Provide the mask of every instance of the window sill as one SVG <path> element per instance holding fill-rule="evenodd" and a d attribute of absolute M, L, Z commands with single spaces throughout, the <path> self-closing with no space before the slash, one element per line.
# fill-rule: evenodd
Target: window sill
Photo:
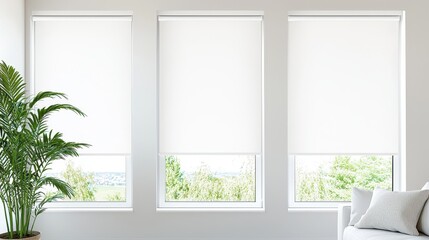
<path fill-rule="evenodd" d="M 163 207 L 165 208 L 157 208 L 156 211 L 159 212 L 265 212 L 265 208 L 220 208 L 222 207 L 216 208 L 191 208 L 187 207 L 181 208 L 177 207 L 173 208 L 169 208 Z"/>
<path fill-rule="evenodd" d="M 288 212 L 337 212 L 338 208 L 336 207 L 291 207 L 293 208 L 288 208 Z"/>
<path fill-rule="evenodd" d="M 45 212 L 51 213 L 55 213 L 60 212 L 58 213 L 69 212 L 133 212 L 133 208 L 122 208 L 114 207 L 110 208 L 106 207 L 99 207 L 101 208 L 91 207 L 86 208 L 80 207 L 59 207 L 57 208 L 47 208 Z"/>

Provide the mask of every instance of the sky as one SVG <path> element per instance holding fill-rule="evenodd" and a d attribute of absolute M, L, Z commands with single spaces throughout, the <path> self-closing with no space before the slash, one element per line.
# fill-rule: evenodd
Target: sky
<path fill-rule="evenodd" d="M 243 165 L 247 163 L 255 164 L 255 157 L 250 155 L 181 155 L 177 157 L 181 165 L 181 170 L 187 173 L 196 172 L 202 164 L 206 165 L 212 172 L 223 173 L 238 173 Z"/>
<path fill-rule="evenodd" d="M 255 164 L 255 156 L 249 155 L 178 155 L 177 157 L 181 165 L 181 169 L 186 173 L 191 173 L 197 171 L 202 165 L 206 165 L 213 173 L 239 173 L 243 164 Z M 75 167 L 79 167 L 86 172 L 125 172 L 126 168 L 126 157 L 122 156 L 103 156 L 82 155 L 71 159 Z M 53 169 L 49 172 L 58 173 L 63 172 L 65 169 L 67 161 L 63 161 L 59 160 L 54 162 L 51 167 Z"/>
<path fill-rule="evenodd" d="M 83 171 L 88 172 L 125 172 L 126 166 L 126 157 L 122 156 L 98 156 L 80 155 L 79 157 L 71 158 L 72 161 L 75 167 L 80 167 Z M 65 161 L 57 160 L 52 165 L 52 172 L 56 173 L 63 172 L 66 166 L 67 160 Z"/>

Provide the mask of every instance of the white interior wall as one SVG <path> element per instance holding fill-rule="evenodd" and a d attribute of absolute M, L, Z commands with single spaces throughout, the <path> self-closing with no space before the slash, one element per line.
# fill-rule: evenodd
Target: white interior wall
<path fill-rule="evenodd" d="M 24 75 L 25 53 L 25 34 L 24 13 L 25 11 L 24 0 L 0 0 L 0 61 L 5 61 L 9 65 L 14 66 L 20 73 Z M 5 232 L 6 230 L 5 220 L 3 216 L 3 208 L 0 202 L 0 232 Z"/>
<path fill-rule="evenodd" d="M 400 0 L 327 0 L 323 1 L 317 0 L 204 0 L 73 0 L 26 0 L 26 23 L 30 22 L 32 11 L 134 11 L 133 30 L 133 54 L 132 139 L 134 212 L 48 212 L 41 216 L 36 227 L 43 232 L 43 240 L 62 239 L 235 239 L 336 239 L 336 212 L 287 212 L 287 153 L 286 110 L 287 42 L 287 11 L 306 10 L 406 10 L 407 64 L 407 189 L 418 189 L 429 179 L 429 162 L 426 158 L 425 150 L 429 144 L 425 137 L 429 135 L 428 81 L 429 71 L 429 16 L 427 12 L 429 5 L 427 0 L 404 1 Z M 156 15 L 158 10 L 253 10 L 264 11 L 265 45 L 265 144 L 266 212 L 156 212 L 156 176 L 157 142 L 156 125 L 156 30 L 157 26 Z M 29 34 L 29 25 L 25 31 Z M 27 51 L 27 65 L 29 60 Z"/>
<path fill-rule="evenodd" d="M 0 60 L 4 61 L 8 64 L 14 66 L 20 73 L 24 74 L 25 38 L 25 32 L 24 15 L 25 9 L 24 4 L 24 0 L 0 0 Z"/>

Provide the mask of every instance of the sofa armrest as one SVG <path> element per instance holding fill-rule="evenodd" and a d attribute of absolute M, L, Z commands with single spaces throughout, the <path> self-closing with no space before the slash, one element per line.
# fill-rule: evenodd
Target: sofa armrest
<path fill-rule="evenodd" d="M 336 240 L 343 240 L 343 233 L 345 228 L 349 225 L 350 219 L 351 209 L 351 205 L 349 204 L 340 204 L 338 207 L 338 218 L 337 222 L 338 226 L 338 234 L 337 232 L 338 239 Z"/>

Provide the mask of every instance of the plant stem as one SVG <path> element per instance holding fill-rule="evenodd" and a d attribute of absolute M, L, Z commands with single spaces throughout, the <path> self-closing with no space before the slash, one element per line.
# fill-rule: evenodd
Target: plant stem
<path fill-rule="evenodd" d="M 9 207 L 8 211 L 9 215 L 9 221 L 10 219 L 9 223 L 10 225 L 9 238 L 11 238 L 12 240 L 13 236 L 13 231 L 14 227 L 13 222 L 13 213 L 12 208 Z"/>

